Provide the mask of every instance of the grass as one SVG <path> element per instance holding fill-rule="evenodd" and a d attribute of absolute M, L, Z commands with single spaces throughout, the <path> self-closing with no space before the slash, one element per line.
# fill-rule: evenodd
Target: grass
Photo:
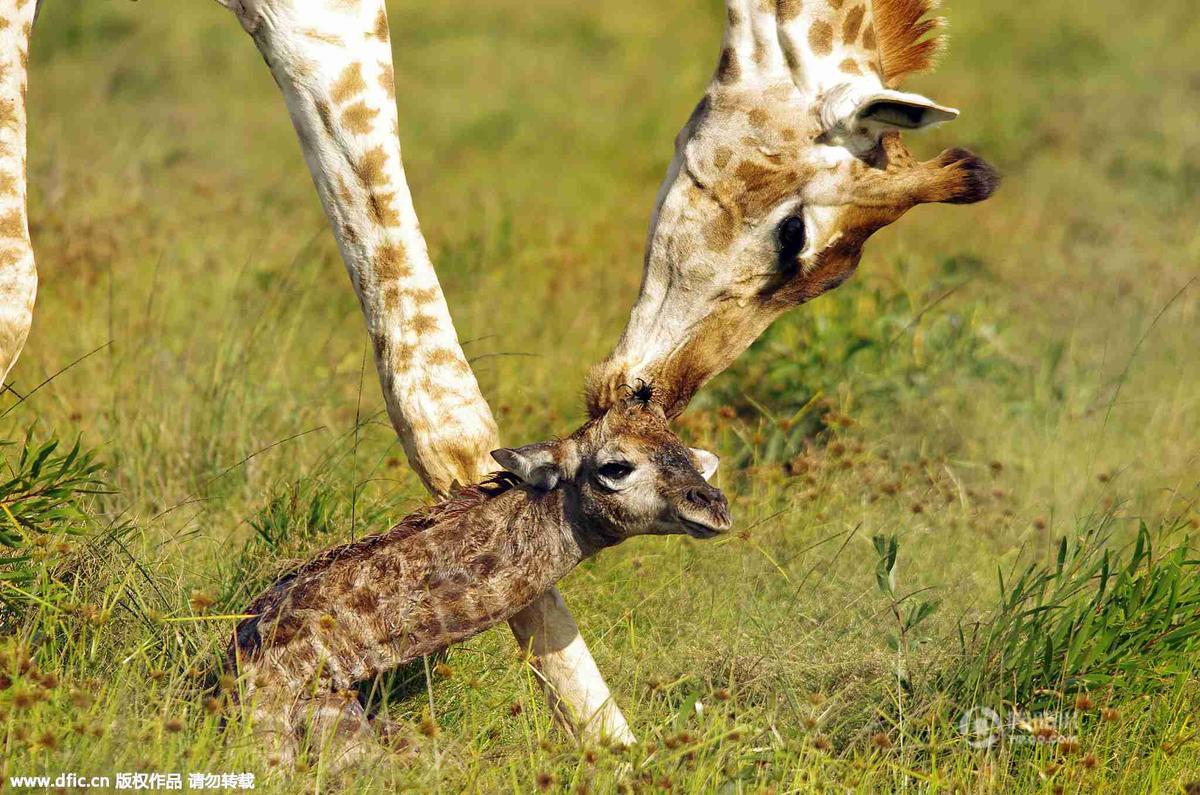
<path fill-rule="evenodd" d="M 964 144 L 997 163 L 1007 180 L 995 199 L 973 208 L 921 208 L 875 238 L 854 281 L 784 319 L 699 397 L 680 425 L 691 442 L 720 451 L 738 532 L 714 544 L 644 538 L 581 566 L 562 586 L 599 664 L 643 743 L 625 754 L 575 746 L 556 728 L 506 629 L 493 630 L 453 651 L 427 682 L 424 667 L 372 688 L 381 708 L 428 731 L 414 765 L 388 765 L 338 783 L 319 765 L 259 789 L 677 791 L 1179 792 L 1200 778 L 1196 547 L 1200 477 L 1200 311 L 1196 105 L 1200 98 L 1199 31 L 1183 1 L 1136 8 L 1111 0 L 1015 7 L 965 0 L 949 6 L 954 45 L 940 70 L 911 86 L 965 110 L 962 120 L 911 142 L 921 155 Z M 30 342 L 2 402 L 1 568 L 0 776 L 155 771 L 267 773 L 244 727 L 224 724 L 209 672 L 238 608 L 288 560 L 385 526 L 426 499 L 384 417 L 358 310 L 273 83 L 238 24 L 215 4 L 118 4 L 57 0 L 41 12 L 31 63 L 31 214 L 42 282 Z M 469 0 L 454 4 L 392 4 L 402 141 L 417 205 L 461 334 L 508 442 L 534 441 L 580 422 L 583 373 L 612 346 L 638 288 L 646 216 L 672 142 L 715 64 L 721 14 L 680 0 L 594 4 Z M 999 746 L 972 749 L 959 729 L 963 713 L 984 708 L 1022 716 Z"/>

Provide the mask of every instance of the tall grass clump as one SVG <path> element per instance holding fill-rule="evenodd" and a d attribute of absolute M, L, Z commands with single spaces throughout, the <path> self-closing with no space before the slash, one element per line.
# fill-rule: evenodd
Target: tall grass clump
<path fill-rule="evenodd" d="M 64 451 L 58 439 L 37 441 L 31 428 L 22 442 L 0 442 L 2 477 L 0 484 L 0 610 L 0 630 L 9 632 L 31 606 L 41 605 L 52 608 L 67 597 L 70 589 L 67 581 L 79 560 L 80 544 L 87 540 L 96 526 L 88 507 L 94 496 L 108 491 L 100 476 L 103 468 L 91 451 L 82 449 L 78 439 Z"/>
<path fill-rule="evenodd" d="M 1170 523 L 1153 532 L 1141 521 L 1135 541 L 1123 548 L 1112 545 L 1114 519 L 1110 514 L 1087 526 L 1077 538 L 1062 538 L 1053 564 L 1031 563 L 1013 577 L 999 571 L 999 601 L 993 613 L 981 620 L 960 625 L 958 638 L 963 661 L 941 685 L 959 704 L 1001 706 L 1008 704 L 1030 705 L 1062 698 L 1064 694 L 1104 691 L 1141 695 L 1193 670 L 1195 653 L 1200 647 L 1200 553 L 1190 537 L 1177 538 L 1183 523 Z"/>

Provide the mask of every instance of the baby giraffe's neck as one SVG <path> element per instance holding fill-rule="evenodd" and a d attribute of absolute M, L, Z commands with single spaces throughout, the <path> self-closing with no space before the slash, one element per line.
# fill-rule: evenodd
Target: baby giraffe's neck
<path fill-rule="evenodd" d="M 424 601 L 430 618 L 419 644 L 431 651 L 459 641 L 518 612 L 569 573 L 579 563 L 615 541 L 585 519 L 571 495 L 560 489 L 546 493 L 519 486 L 464 516 L 461 522 L 449 523 L 422 539 L 432 554 Z"/>

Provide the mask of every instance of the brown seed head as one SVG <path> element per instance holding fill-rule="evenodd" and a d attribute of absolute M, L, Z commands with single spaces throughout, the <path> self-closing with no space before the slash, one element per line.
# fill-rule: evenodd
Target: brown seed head
<path fill-rule="evenodd" d="M 430 738 L 435 738 L 440 734 L 441 730 L 435 720 L 430 716 L 426 715 L 421 721 L 418 727 L 418 731 L 424 736 Z"/>
<path fill-rule="evenodd" d="M 192 590 L 189 602 L 192 610 L 197 613 L 201 613 L 205 611 L 216 602 L 212 597 L 200 590 Z"/>
<path fill-rule="evenodd" d="M 1081 746 L 1077 738 L 1064 736 L 1058 741 L 1058 746 L 1061 751 L 1066 754 L 1073 754 L 1078 752 Z"/>

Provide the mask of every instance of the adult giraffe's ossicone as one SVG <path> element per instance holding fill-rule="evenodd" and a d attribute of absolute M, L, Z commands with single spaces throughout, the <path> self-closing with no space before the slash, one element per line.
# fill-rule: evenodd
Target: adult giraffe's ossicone
<path fill-rule="evenodd" d="M 839 285 L 856 270 L 866 238 L 919 203 L 973 203 L 989 197 L 999 181 L 993 168 L 969 152 L 954 148 L 925 163 L 916 161 L 901 142 L 899 133 L 954 119 L 958 112 L 921 96 L 896 90 L 904 76 L 930 67 L 941 46 L 942 20 L 928 17 L 936 0 L 727 0 L 727 28 L 719 64 L 708 90 L 676 140 L 675 155 L 657 199 L 648 240 L 642 289 L 616 349 L 590 374 L 587 396 L 592 415 L 602 413 L 619 396 L 622 386 L 640 380 L 654 384 L 658 399 L 670 417 L 681 413 L 697 390 L 736 359 L 780 314 Z"/>

